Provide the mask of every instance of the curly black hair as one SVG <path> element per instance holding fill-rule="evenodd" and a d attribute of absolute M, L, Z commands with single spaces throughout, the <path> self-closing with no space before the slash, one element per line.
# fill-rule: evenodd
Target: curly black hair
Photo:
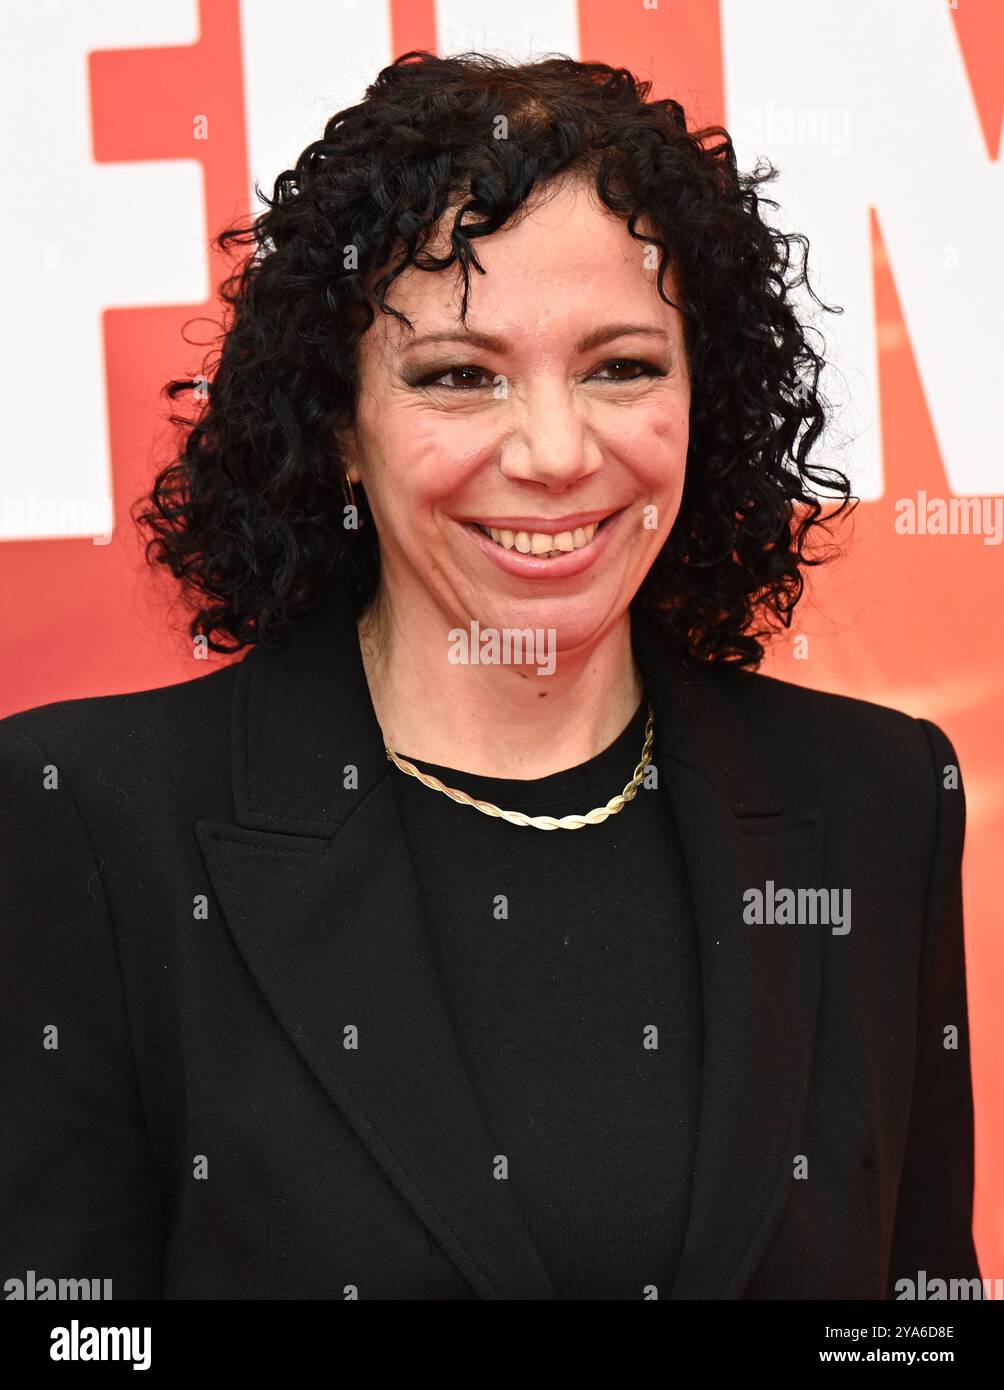
<path fill-rule="evenodd" d="M 168 566 L 195 612 L 188 629 L 218 653 L 283 640 L 291 624 L 334 585 L 345 585 L 358 615 L 378 591 L 380 557 L 376 529 L 360 486 L 358 530 L 344 527 L 343 471 L 334 436 L 355 418 L 357 342 L 375 320 L 375 306 L 413 326 L 385 301 L 388 288 L 408 264 L 435 273 L 458 263 L 465 283 L 460 320 L 466 324 L 471 267 L 484 274 L 473 244 L 519 215 L 531 192 L 566 172 L 590 178 L 600 198 L 639 242 L 659 248 L 659 295 L 681 311 L 692 387 L 689 444 L 681 508 L 671 532 L 633 601 L 654 616 L 667 642 L 697 660 L 756 667 L 764 656 L 761 639 L 788 625 L 804 587 L 802 568 L 830 558 L 836 547 L 809 544 L 852 504 L 848 477 L 835 469 L 809 465 L 808 456 L 831 412 L 818 387 L 823 363 L 790 303 L 790 291 L 807 281 L 808 239 L 772 229 L 761 217 L 760 185 L 778 174 L 769 162 L 741 175 L 728 132 L 718 125 L 688 132 L 683 106 L 673 100 L 647 101 L 651 85 L 622 68 L 558 56 L 518 65 L 476 51 L 445 58 L 414 49 L 381 71 L 361 102 L 330 117 L 324 131 L 276 181 L 264 213 L 217 236 L 216 247 L 254 246 L 219 289 L 226 307 L 218 361 L 163 388 L 170 401 L 189 391 L 195 416 L 169 415 L 181 443 L 133 518 L 148 532 L 146 559 Z M 455 207 L 448 256 L 435 257 L 425 248 L 449 207 Z M 669 299 L 662 282 L 671 266 L 679 299 Z M 823 487 L 835 500 L 828 514 L 814 489 Z M 643 216 L 658 230 L 654 238 L 636 230 Z M 801 265 L 791 266 L 792 246 L 802 247 Z"/>

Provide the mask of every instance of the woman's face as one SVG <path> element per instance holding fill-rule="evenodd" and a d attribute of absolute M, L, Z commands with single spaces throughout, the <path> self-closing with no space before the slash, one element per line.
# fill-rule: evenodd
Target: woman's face
<path fill-rule="evenodd" d="M 657 251 L 631 238 L 621 220 L 594 205 L 584 184 L 569 181 L 521 221 L 474 244 L 487 275 L 472 272 L 467 331 L 459 322 L 460 274 L 409 269 L 392 286 L 387 302 L 410 317 L 416 333 L 381 312 L 360 344 L 356 424 L 344 444 L 351 477 L 364 483 L 380 541 L 382 597 L 398 621 L 453 628 L 553 628 L 556 652 L 588 648 L 621 620 L 677 517 L 684 479 L 690 397 L 681 315 L 657 294 Z M 666 275 L 666 292 L 675 299 L 673 280 Z M 500 542 L 478 528 L 494 529 Z"/>

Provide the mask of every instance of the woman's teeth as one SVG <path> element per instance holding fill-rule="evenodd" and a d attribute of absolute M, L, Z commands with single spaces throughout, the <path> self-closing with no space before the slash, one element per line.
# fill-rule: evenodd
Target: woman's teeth
<path fill-rule="evenodd" d="M 505 530 L 478 525 L 481 531 L 506 549 L 514 549 L 525 554 L 532 554 L 539 557 L 549 557 L 579 549 L 591 542 L 600 523 L 593 523 L 586 526 L 555 534 Z"/>

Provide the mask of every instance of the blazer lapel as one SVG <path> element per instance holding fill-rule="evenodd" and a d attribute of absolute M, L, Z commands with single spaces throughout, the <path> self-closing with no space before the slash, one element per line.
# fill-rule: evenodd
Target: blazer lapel
<path fill-rule="evenodd" d="M 195 827 L 206 867 L 233 938 L 259 988 L 314 1075 L 388 1177 L 476 1292 L 487 1299 L 552 1299 L 557 1296 L 505 1184 L 492 1176 L 492 1146 L 458 1051 L 434 968 L 419 896 L 359 652 L 354 616 L 345 598 L 335 593 L 298 624 L 282 647 L 254 647 L 236 671 L 231 730 L 234 823 L 200 820 Z M 742 894 L 771 880 L 779 886 L 820 886 L 823 820 L 818 810 L 786 810 L 737 713 L 717 694 L 712 677 L 669 653 L 648 619 L 632 613 L 632 641 L 656 715 L 656 754 L 682 839 L 699 939 L 705 1028 L 701 1110 L 689 1223 L 670 1298 L 738 1298 L 756 1266 L 787 1200 L 808 1085 L 822 950 L 820 927 L 753 927 L 742 922 Z"/>
<path fill-rule="evenodd" d="M 477 1293 L 487 1299 L 548 1299 L 557 1296 L 504 1182 L 493 1177 L 491 1144 L 452 1034 L 427 941 L 419 894 L 395 805 L 382 738 L 370 702 L 353 618 L 344 600 L 335 597 L 304 621 L 282 648 L 256 648 L 239 664 L 231 730 L 236 824 L 198 821 L 196 830 L 205 863 L 233 939 L 263 994 L 308 1066 L 391 1181 Z"/>
<path fill-rule="evenodd" d="M 743 921 L 744 893 L 754 887 L 822 887 L 823 816 L 818 809 L 785 809 L 768 765 L 757 750 L 755 734 L 744 729 L 739 715 L 716 690 L 716 675 L 669 654 L 643 613 L 632 616 L 632 644 L 656 712 L 656 753 L 680 832 L 699 942 L 704 1016 L 704 1062 L 700 1117 L 688 1228 L 670 1298 L 739 1298 L 761 1258 L 790 1195 L 809 1081 L 821 971 L 823 926 L 795 925 L 755 926 Z"/>

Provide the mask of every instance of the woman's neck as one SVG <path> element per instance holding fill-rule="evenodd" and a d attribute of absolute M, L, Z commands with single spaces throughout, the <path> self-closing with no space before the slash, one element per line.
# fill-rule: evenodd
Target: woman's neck
<path fill-rule="evenodd" d="M 377 602 L 358 621 L 360 648 L 373 706 L 386 743 L 402 756 L 483 776 L 529 780 L 547 776 L 589 760 L 615 741 L 635 713 L 643 696 L 643 685 L 632 653 L 629 614 L 590 648 L 565 653 L 541 665 L 463 660 L 450 662 L 442 622 L 422 623 L 414 613 L 404 616 Z M 478 646 L 476 629 L 471 644 Z"/>

